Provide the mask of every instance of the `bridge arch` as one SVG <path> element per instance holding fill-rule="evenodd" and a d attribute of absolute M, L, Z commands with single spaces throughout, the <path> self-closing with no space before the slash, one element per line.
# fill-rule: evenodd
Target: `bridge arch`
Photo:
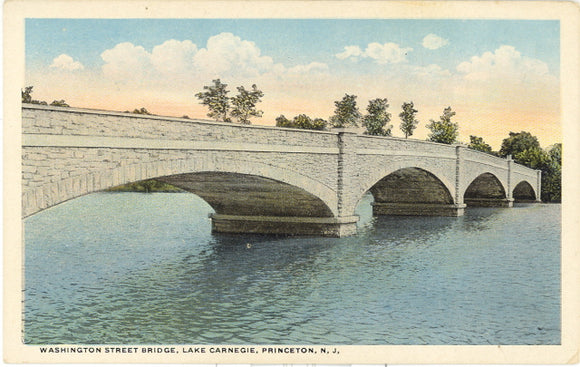
<path fill-rule="evenodd" d="M 526 180 L 522 180 L 514 187 L 512 196 L 515 202 L 535 202 L 537 199 L 537 195 L 532 185 Z"/>
<path fill-rule="evenodd" d="M 509 202 L 506 194 L 506 190 L 501 182 L 496 175 L 490 172 L 485 172 L 480 174 L 472 180 L 466 189 L 464 195 L 464 201 L 467 206 L 509 206 Z"/>
<path fill-rule="evenodd" d="M 272 183 L 278 182 L 288 188 L 295 188 L 294 190 L 324 206 L 321 210 L 332 216 L 337 215 L 337 194 L 333 189 L 316 180 L 297 172 L 254 161 L 223 159 L 209 155 L 203 159 L 175 159 L 124 165 L 111 169 L 103 170 L 66 178 L 34 188 L 23 194 L 23 216 L 27 217 L 45 209 L 86 194 L 104 190 L 115 186 L 148 179 L 155 179 L 164 177 L 205 172 L 216 172 L 264 178 Z"/>
<path fill-rule="evenodd" d="M 417 164 L 409 166 L 399 165 L 391 166 L 388 171 L 383 171 L 371 179 L 357 199 L 357 206 L 366 192 L 371 192 L 374 198 L 373 209 L 373 215 L 455 215 L 456 206 L 453 197 L 454 188 L 444 175 L 437 175 L 426 167 Z"/>

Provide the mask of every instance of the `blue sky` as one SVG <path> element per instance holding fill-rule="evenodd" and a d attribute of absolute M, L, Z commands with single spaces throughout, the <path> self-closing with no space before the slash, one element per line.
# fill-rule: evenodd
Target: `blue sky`
<path fill-rule="evenodd" d="M 99 54 L 121 42 L 130 42 L 151 49 L 169 39 L 190 40 L 199 45 L 204 45 L 209 37 L 224 32 L 230 32 L 244 39 L 254 41 L 264 53 L 290 66 L 318 59 L 322 62 L 331 60 L 346 44 L 364 46 L 372 42 L 394 42 L 414 49 L 409 59 L 423 65 L 435 63 L 447 68 L 454 68 L 458 60 L 467 60 L 470 56 L 497 49 L 500 45 L 512 45 L 525 55 L 545 61 L 554 73 L 559 72 L 559 22 L 542 20 L 373 20 L 341 20 L 225 19 L 221 20 L 211 19 L 183 20 L 179 19 L 26 19 L 26 39 L 27 63 L 49 62 L 61 52 L 75 57 L 86 66 L 98 66 L 102 64 Z M 450 41 L 450 46 L 434 52 L 421 46 L 422 39 L 430 32 Z"/>
<path fill-rule="evenodd" d="M 358 95 L 361 111 L 370 98 L 387 97 L 391 102 L 394 130 L 398 128 L 398 108 L 403 101 L 414 100 L 423 126 L 431 119 L 437 119 L 445 106 L 456 107 L 458 120 L 468 120 L 460 131 L 461 140 L 468 141 L 469 133 L 486 137 L 496 146 L 509 131 L 521 129 L 534 130 L 548 145 L 560 140 L 559 105 L 560 22 L 545 20 L 308 19 L 26 19 L 26 84 L 35 86 L 35 98 L 48 100 L 63 99 L 76 106 L 122 110 L 145 106 L 150 110 L 162 114 L 204 117 L 206 112 L 191 96 L 218 76 L 232 86 L 257 84 L 264 92 L 264 118 L 254 123 L 273 124 L 274 118 L 281 114 L 291 117 L 301 112 L 327 119 L 333 112 L 333 101 L 339 99 L 346 93 Z M 543 119 L 538 125 L 528 126 L 533 117 Z M 423 138 L 427 130 L 420 128 L 416 137 Z"/>

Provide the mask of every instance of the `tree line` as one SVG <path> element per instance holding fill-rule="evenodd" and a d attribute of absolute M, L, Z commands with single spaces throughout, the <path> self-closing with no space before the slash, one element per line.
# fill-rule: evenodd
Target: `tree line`
<path fill-rule="evenodd" d="M 496 152 L 480 137 L 471 134 L 468 148 L 505 158 L 511 156 L 515 162 L 534 169 L 542 170 L 542 185 L 541 200 L 548 202 L 561 202 L 561 180 L 562 144 L 556 144 L 546 150 L 542 149 L 537 138 L 528 132 L 523 131 L 518 133 L 510 132 L 508 138 L 504 139 L 500 150 Z M 327 121 L 320 118 L 312 118 L 305 114 L 300 114 L 290 119 L 283 115 L 276 117 L 276 126 L 302 129 L 325 130 L 329 128 L 359 127 L 359 123 L 365 129 L 364 134 L 378 136 L 392 136 L 391 113 L 387 112 L 389 105 L 387 98 L 376 98 L 369 101 L 364 116 L 357 106 L 357 96 L 346 94 L 341 100 L 333 102 L 335 106 L 334 115 Z M 234 106 L 230 115 L 238 118 L 238 122 L 249 124 L 251 116 L 260 117 L 263 113 L 255 108 L 263 94 L 254 84 L 251 91 L 247 91 L 242 87 L 238 87 L 239 95 L 230 99 L 227 95 L 227 84 L 223 84 L 220 79 L 215 79 L 212 86 L 204 86 L 204 91 L 195 95 L 209 110 L 208 116 L 221 121 L 231 121 L 228 114 L 230 103 Z M 450 106 L 445 108 L 438 120 L 431 119 L 426 126 L 430 131 L 428 141 L 446 144 L 458 144 L 459 124 L 451 120 L 456 114 Z M 417 111 L 412 101 L 402 103 L 400 117 L 401 122 L 399 126 L 406 138 L 412 136 L 419 123 L 416 117 Z M 244 106 L 244 112 L 240 114 L 240 106 Z"/>
<path fill-rule="evenodd" d="M 471 135 L 468 148 L 505 158 L 511 156 L 514 161 L 525 166 L 542 171 L 542 202 L 561 202 L 561 184 L 562 144 L 558 143 L 546 149 L 542 149 L 537 137 L 528 132 L 510 132 L 508 137 L 503 140 L 500 150 L 496 151 L 480 137 Z M 276 118 L 276 126 L 293 128 L 317 130 L 326 130 L 330 127 L 338 128 L 359 127 L 359 123 L 365 129 L 364 134 L 376 136 L 392 136 L 391 113 L 387 112 L 389 105 L 387 98 L 376 98 L 369 101 L 364 116 L 360 111 L 356 103 L 357 96 L 347 94 L 340 100 L 334 102 L 335 107 L 334 114 L 327 121 L 321 118 L 312 118 L 303 113 L 290 119 L 282 115 Z M 208 116 L 217 121 L 250 124 L 253 117 L 261 117 L 264 112 L 256 108 L 264 94 L 254 83 L 249 90 L 242 86 L 237 87 L 238 94 L 230 98 L 227 86 L 219 79 L 214 79 L 212 85 L 202 87 L 205 90 L 194 95 L 209 111 Z M 430 130 L 428 141 L 446 144 L 458 143 L 459 124 L 451 120 L 456 114 L 450 106 L 445 108 L 438 120 L 432 120 L 425 126 Z M 402 103 L 400 117 L 401 122 L 399 126 L 406 138 L 412 136 L 419 123 L 416 117 L 418 111 L 415 107 L 413 101 Z M 33 86 L 29 86 L 22 90 L 22 103 L 49 105 L 45 102 L 32 99 Z M 64 100 L 54 100 L 50 106 L 70 107 Z M 143 107 L 131 113 L 150 115 L 152 114 Z"/>

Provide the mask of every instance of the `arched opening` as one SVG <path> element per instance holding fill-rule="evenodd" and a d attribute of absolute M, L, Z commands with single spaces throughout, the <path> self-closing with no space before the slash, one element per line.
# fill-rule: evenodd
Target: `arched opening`
<path fill-rule="evenodd" d="M 536 202 L 536 195 L 532 186 L 526 181 L 522 181 L 516 185 L 513 191 L 513 197 L 515 202 Z"/>
<path fill-rule="evenodd" d="M 484 207 L 511 206 L 511 202 L 507 200 L 505 190 L 503 186 L 496 176 L 489 172 L 481 174 L 475 178 L 467 188 L 464 195 L 464 201 L 467 206 Z"/>
<path fill-rule="evenodd" d="M 461 215 L 454 204 L 453 199 L 448 189 L 439 178 L 427 171 L 416 167 L 409 167 L 394 171 L 380 180 L 374 185 L 370 189 L 375 201 L 373 205 L 373 215 Z"/>
<path fill-rule="evenodd" d="M 161 177 L 157 179 L 197 195 L 206 201 L 216 211 L 212 216 L 212 231 L 226 233 L 251 233 L 297 235 L 310 235 L 338 237 L 354 233 L 356 229 L 356 217 L 348 218 L 336 218 L 331 209 L 322 199 L 301 188 L 276 180 L 256 175 L 227 172 L 215 172 L 211 171 L 180 174 Z"/>
<path fill-rule="evenodd" d="M 156 179 L 197 195 L 209 203 L 216 212 L 225 215 L 266 216 L 305 217 L 333 217 L 332 210 L 319 198 L 298 187 L 271 179 L 259 176 L 235 173 L 219 172 L 198 172 L 161 177 Z"/>

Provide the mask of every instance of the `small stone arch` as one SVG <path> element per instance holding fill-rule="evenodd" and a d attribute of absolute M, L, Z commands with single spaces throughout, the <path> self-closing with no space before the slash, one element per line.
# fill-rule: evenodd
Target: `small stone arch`
<path fill-rule="evenodd" d="M 436 165 L 421 164 L 420 162 L 410 162 L 400 161 L 398 162 L 394 162 L 388 165 L 379 167 L 378 169 L 372 171 L 368 178 L 364 181 L 360 187 L 359 191 L 353 193 L 356 198 L 354 207 L 353 205 L 353 210 L 367 192 L 378 182 L 389 175 L 399 170 L 410 168 L 418 169 L 429 173 L 441 183 L 453 198 L 455 191 L 455 184 L 451 182 L 445 174 L 446 172 L 445 167 L 438 170 Z M 454 162 L 451 168 L 455 169 L 455 162 Z"/>
<path fill-rule="evenodd" d="M 500 180 L 492 173 L 487 172 L 480 174 L 474 179 L 471 182 L 466 189 L 464 195 L 464 203 L 468 206 L 507 206 L 509 201 L 507 199 L 506 191 Z"/>
<path fill-rule="evenodd" d="M 537 198 L 537 195 L 532 185 L 528 181 L 523 180 L 514 187 L 512 196 L 515 202 L 535 202 Z"/>
<path fill-rule="evenodd" d="M 453 197 L 449 188 L 439 177 L 424 168 L 414 167 L 404 167 L 392 171 L 375 182 L 365 192 L 371 192 L 374 198 L 373 209 L 373 215 L 450 215 L 454 216 L 459 215 Z"/>

